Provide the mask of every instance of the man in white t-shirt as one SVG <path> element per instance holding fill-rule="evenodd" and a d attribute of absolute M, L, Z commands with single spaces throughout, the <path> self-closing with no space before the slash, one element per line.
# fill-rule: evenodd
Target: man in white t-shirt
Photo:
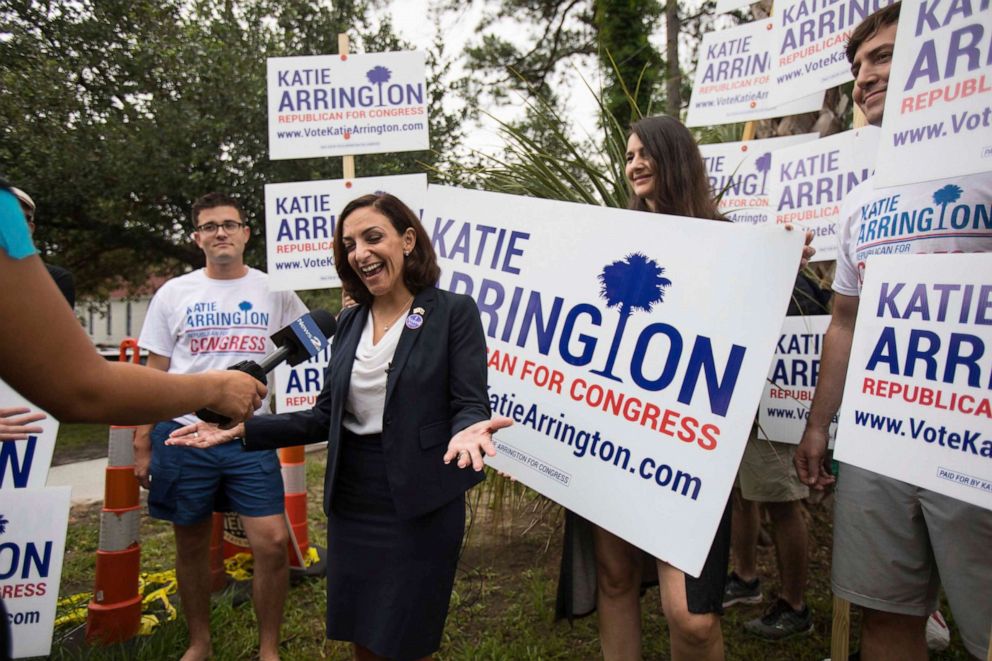
<path fill-rule="evenodd" d="M 925 634 L 927 616 L 936 610 L 939 589 L 942 585 L 968 651 L 983 658 L 988 648 L 992 611 L 992 568 L 987 549 L 992 548 L 992 511 L 846 464 L 839 471 L 835 500 L 832 592 L 862 607 L 861 658 L 870 661 L 878 659 L 908 660 L 928 658 Z M 992 173 L 974 175 L 876 190 L 870 177 L 846 197 L 838 226 L 839 248 L 832 319 L 824 340 L 818 384 L 803 437 L 794 461 L 802 481 L 819 490 L 835 481 L 826 464 L 827 430 L 841 403 L 865 266 L 873 254 L 992 252 Z M 853 32 L 846 51 L 855 77 L 854 99 L 872 125 L 881 125 L 900 7 L 897 2 L 871 15 Z"/>
<path fill-rule="evenodd" d="M 176 541 L 176 568 L 179 592 L 191 639 L 183 661 L 194 661 L 210 657 L 209 601 L 211 586 L 209 551 L 213 511 L 239 512 L 254 558 L 253 599 L 259 626 L 259 658 L 266 661 L 278 658 L 279 631 L 288 584 L 287 533 L 284 518 L 284 494 L 279 460 L 275 451 L 244 453 L 238 444 L 226 444 L 203 450 L 163 444 L 171 431 L 197 420 L 193 414 L 138 429 L 135 439 L 135 474 L 147 489 L 150 515 L 173 522 Z M 241 207 L 235 198 L 212 192 L 193 204 L 194 240 L 205 255 L 206 267 L 170 280 L 157 291 L 149 307 L 138 344 L 149 351 L 148 366 L 170 372 L 185 373 L 224 368 L 243 360 L 259 360 L 274 349 L 269 336 L 308 311 L 294 292 L 270 292 L 266 273 L 245 266 L 243 255 L 250 233 Z M 258 413 L 268 410 L 268 398 Z"/>

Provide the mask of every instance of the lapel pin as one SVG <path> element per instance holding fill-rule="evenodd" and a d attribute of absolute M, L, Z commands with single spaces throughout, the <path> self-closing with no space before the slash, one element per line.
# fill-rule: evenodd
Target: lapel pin
<path fill-rule="evenodd" d="M 417 307 L 412 310 L 413 314 L 420 315 L 424 315 L 425 311 L 426 310 L 422 307 Z"/>
<path fill-rule="evenodd" d="M 422 325 L 424 320 L 422 315 L 416 311 L 408 315 L 406 319 L 405 326 L 412 330 L 416 330 Z"/>

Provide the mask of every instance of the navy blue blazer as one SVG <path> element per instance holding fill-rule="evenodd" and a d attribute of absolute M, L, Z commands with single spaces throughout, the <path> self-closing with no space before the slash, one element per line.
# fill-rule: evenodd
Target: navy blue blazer
<path fill-rule="evenodd" d="M 382 442 L 387 477 L 398 516 L 402 519 L 414 518 L 439 508 L 484 479 L 484 473 L 457 467 L 455 462 L 445 465 L 442 458 L 453 435 L 474 423 L 491 418 L 487 389 L 486 342 L 478 310 L 472 298 L 431 287 L 417 294 L 411 308 L 423 308 L 423 324 L 418 328 L 404 327 L 388 373 L 383 418 Z M 244 443 L 249 451 L 329 441 L 324 490 L 324 512 L 329 513 L 338 463 L 344 405 L 347 398 L 356 351 L 370 308 L 365 305 L 346 309 L 340 316 L 323 389 L 311 411 L 255 417 L 247 421 Z"/>

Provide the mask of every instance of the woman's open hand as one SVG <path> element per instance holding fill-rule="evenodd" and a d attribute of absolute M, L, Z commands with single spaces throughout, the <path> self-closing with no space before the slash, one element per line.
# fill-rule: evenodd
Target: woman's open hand
<path fill-rule="evenodd" d="M 449 442 L 447 451 L 443 458 L 445 465 L 457 459 L 457 467 L 462 468 L 472 466 L 475 471 L 481 471 L 484 466 L 484 456 L 496 456 L 496 451 L 492 438 L 495 432 L 513 425 L 513 420 L 507 417 L 496 416 L 489 420 L 483 420 L 468 427 L 457 433 Z"/>
<path fill-rule="evenodd" d="M 200 448 L 205 448 L 229 442 L 245 434 L 244 424 L 237 424 L 233 428 L 224 430 L 213 424 L 201 421 L 196 422 L 173 431 L 165 442 L 166 445 L 176 445 Z"/>

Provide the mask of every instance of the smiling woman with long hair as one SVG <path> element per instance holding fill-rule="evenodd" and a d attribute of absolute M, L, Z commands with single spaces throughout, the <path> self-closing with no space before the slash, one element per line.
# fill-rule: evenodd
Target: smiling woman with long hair
<path fill-rule="evenodd" d="M 569 514 L 566 525 L 566 537 L 556 615 L 570 619 L 597 610 L 602 651 L 606 661 L 641 659 L 641 627 L 640 596 L 643 583 L 652 583 L 657 573 L 664 615 L 669 627 L 672 659 L 719 660 L 725 658 L 720 620 L 730 549 L 730 508 L 728 502 L 699 578 L 693 578 L 666 562 L 654 558 L 606 530 Z M 694 137 L 677 119 L 667 116 L 643 118 L 632 125 L 627 140 L 625 173 L 631 189 L 628 209 L 720 221 L 726 221 L 713 199 L 705 167 Z M 804 248 L 804 259 L 812 255 L 812 248 Z"/>
<path fill-rule="evenodd" d="M 171 443 L 204 447 L 240 438 L 248 450 L 329 441 L 323 505 L 328 518 L 327 638 L 353 642 L 356 659 L 418 659 L 430 656 L 440 645 L 464 530 L 466 490 L 482 481 L 483 455 L 496 455 L 491 437 L 494 430 L 513 424 L 507 417 L 490 420 L 485 340 L 478 310 L 472 298 L 435 288 L 440 272 L 430 240 L 414 212 L 394 196 L 385 193 L 361 196 L 344 207 L 335 230 L 334 251 L 338 274 L 357 305 L 341 312 L 324 388 L 312 410 L 266 417 L 260 422 L 221 432 L 203 423 L 175 431 Z"/>

